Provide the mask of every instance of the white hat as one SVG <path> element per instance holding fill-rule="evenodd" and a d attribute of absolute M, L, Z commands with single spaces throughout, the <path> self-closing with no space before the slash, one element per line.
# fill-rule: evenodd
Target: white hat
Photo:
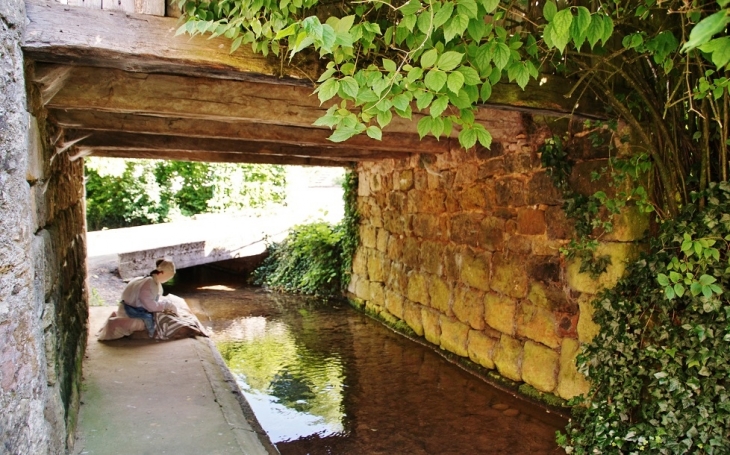
<path fill-rule="evenodd" d="M 166 272 L 170 274 L 170 275 L 174 275 L 175 273 L 175 266 L 173 262 L 174 261 L 162 260 L 158 260 L 157 263 L 156 270 L 160 272 Z"/>

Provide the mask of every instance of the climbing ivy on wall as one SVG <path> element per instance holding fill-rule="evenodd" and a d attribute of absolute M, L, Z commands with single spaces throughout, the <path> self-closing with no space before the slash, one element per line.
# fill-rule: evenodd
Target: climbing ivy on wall
<path fill-rule="evenodd" d="M 693 199 L 707 201 L 703 209 L 697 204 L 687 204 L 676 218 L 663 223 L 659 234 L 651 240 L 650 248 L 639 260 L 629 266 L 624 279 L 613 289 L 604 291 L 595 302 L 594 320 L 600 327 L 600 332 L 578 358 L 578 366 L 590 378 L 591 388 L 587 397 L 575 400 L 581 406 L 564 434 L 559 435 L 559 441 L 568 453 L 583 454 L 605 453 L 730 454 L 730 303 L 725 292 L 730 284 L 730 256 L 727 251 L 730 238 L 730 183 L 710 184 L 705 194 L 693 193 Z"/>

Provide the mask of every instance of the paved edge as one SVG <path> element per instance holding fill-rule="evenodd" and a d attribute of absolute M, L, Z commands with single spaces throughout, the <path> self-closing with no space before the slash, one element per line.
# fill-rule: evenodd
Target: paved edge
<path fill-rule="evenodd" d="M 230 426 L 238 443 L 246 455 L 279 455 L 279 451 L 275 447 L 259 423 L 232 375 L 214 344 L 209 338 L 196 337 L 194 346 L 210 384 L 214 395 L 224 417 Z"/>

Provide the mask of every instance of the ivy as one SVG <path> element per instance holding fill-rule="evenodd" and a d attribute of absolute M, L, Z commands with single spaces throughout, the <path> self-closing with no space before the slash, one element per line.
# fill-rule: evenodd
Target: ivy
<path fill-rule="evenodd" d="M 686 206 L 676 219 L 664 222 L 657 237 L 652 240 L 649 251 L 629 267 L 625 276 L 614 289 L 604 291 L 593 303 L 595 309 L 594 320 L 600 327 L 600 332 L 578 357 L 579 368 L 590 378 L 591 388 L 587 398 L 574 401 L 582 405 L 567 429 L 558 439 L 568 453 L 583 454 L 593 453 L 730 454 L 730 379 L 730 305 L 726 293 L 730 280 L 730 256 L 727 251 L 730 238 L 730 184 L 710 184 L 705 194 L 694 194 L 695 200 L 707 200 L 704 209 L 695 203 Z M 689 284 L 684 291 L 673 290 L 676 284 Z M 688 275 L 691 283 L 684 282 Z"/>

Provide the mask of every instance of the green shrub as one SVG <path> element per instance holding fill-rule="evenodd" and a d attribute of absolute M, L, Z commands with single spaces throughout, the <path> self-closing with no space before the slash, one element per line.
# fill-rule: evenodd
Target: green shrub
<path fill-rule="evenodd" d="M 87 229 L 91 231 L 106 228 L 128 227 L 169 221 L 178 215 L 190 216 L 202 213 L 213 213 L 250 208 L 262 207 L 270 203 L 281 203 L 285 197 L 285 169 L 281 166 L 250 164 L 205 163 L 173 161 L 130 160 L 91 157 L 85 161 L 86 180 Z"/>
<path fill-rule="evenodd" d="M 578 358 L 578 366 L 592 381 L 589 396 L 559 441 L 571 453 L 582 454 L 595 453 L 730 454 L 730 305 L 726 291 L 730 283 L 730 268 L 727 245 L 730 240 L 730 183 L 711 184 L 703 199 L 695 194 L 694 204 L 687 204 L 677 218 L 663 223 L 659 234 L 651 242 L 650 251 L 628 268 L 625 278 L 613 289 L 603 292 L 594 302 L 596 323 L 600 325 L 600 333 Z"/>

